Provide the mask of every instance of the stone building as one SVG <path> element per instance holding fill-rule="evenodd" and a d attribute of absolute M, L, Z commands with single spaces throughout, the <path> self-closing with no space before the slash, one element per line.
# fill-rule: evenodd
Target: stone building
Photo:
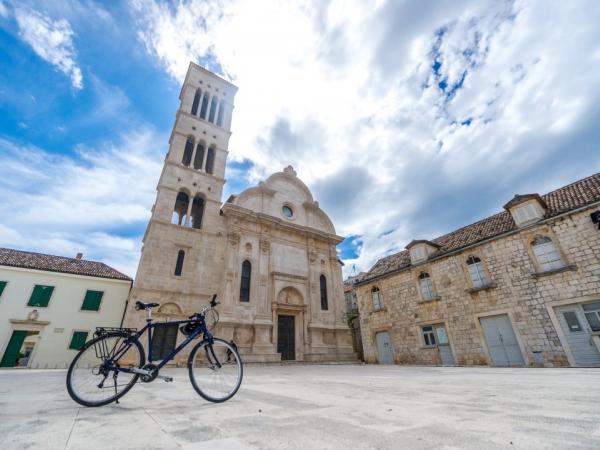
<path fill-rule="evenodd" d="M 413 240 L 404 251 L 380 259 L 357 285 L 365 357 L 368 362 L 422 364 L 524 366 L 600 366 L 600 173 L 543 195 L 517 195 L 504 206 L 505 211 L 432 240 Z"/>
<path fill-rule="evenodd" d="M 365 272 L 361 272 L 358 274 L 347 278 L 343 284 L 346 309 L 345 312 L 347 323 L 351 330 L 353 347 L 354 351 L 360 360 L 364 360 L 361 331 L 360 326 L 360 320 L 358 306 L 357 291 L 355 283 L 359 281 L 365 276 Z"/>
<path fill-rule="evenodd" d="M 141 257 L 126 317 L 126 325 L 141 327 L 145 317 L 132 308 L 136 300 L 157 302 L 161 304 L 154 317 L 159 320 L 185 318 L 208 303 L 213 294 L 218 294 L 220 319 L 215 334 L 236 343 L 245 361 L 279 361 L 283 359 L 315 361 L 354 359 L 350 331 L 343 318 L 344 310 L 341 264 L 337 257 L 336 246 L 343 238 L 335 234 L 334 226 L 291 166 L 221 204 L 236 87 L 191 62 L 180 95 L 180 107 L 177 112 L 151 218 L 144 237 Z M 162 327 L 156 331 L 153 346 L 159 357 L 183 338 L 173 328 Z M 180 354 L 177 364 L 185 362 L 186 355 Z"/>
<path fill-rule="evenodd" d="M 0 248 L 0 367 L 55 368 L 66 368 L 86 341 L 92 338 L 97 326 L 117 327 L 121 325 L 132 282 L 130 278 L 103 263 L 84 259 L 81 254 L 73 258 Z"/>

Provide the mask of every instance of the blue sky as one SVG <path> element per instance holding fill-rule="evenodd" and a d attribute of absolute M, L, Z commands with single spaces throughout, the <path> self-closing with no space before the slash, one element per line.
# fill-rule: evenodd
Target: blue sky
<path fill-rule="evenodd" d="M 133 276 L 175 114 L 181 82 L 190 59 L 234 82 L 238 87 L 224 199 L 292 163 L 346 240 L 339 248 L 346 265 L 344 274 L 367 269 L 380 257 L 402 249 L 412 238 L 432 238 L 494 213 L 515 193 L 546 192 L 600 170 L 600 33 L 600 5 L 596 2 L 576 1 L 563 4 L 540 1 L 439 1 L 433 6 L 418 2 L 282 2 L 204 1 L 159 2 L 148 0 L 115 2 L 73 1 L 0 1 L 0 245 L 64 255 L 83 252 L 87 258 L 105 261 Z"/>

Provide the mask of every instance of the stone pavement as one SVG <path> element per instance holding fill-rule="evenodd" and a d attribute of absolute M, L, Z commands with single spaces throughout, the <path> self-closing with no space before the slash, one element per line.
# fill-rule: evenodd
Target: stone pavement
<path fill-rule="evenodd" d="M 65 386 L 65 370 L 0 370 L 0 449 L 95 449 L 99 448 L 188 449 L 228 449 L 251 448 L 292 449 L 461 448 L 477 449 L 600 448 L 600 369 L 523 369 L 337 365 L 293 365 L 289 366 L 248 366 L 240 392 L 225 404 L 208 404 L 192 390 L 185 368 L 162 371 L 175 377 L 173 384 L 157 380 L 150 384 L 138 384 L 117 404 L 96 408 L 81 408 L 69 398 Z"/>

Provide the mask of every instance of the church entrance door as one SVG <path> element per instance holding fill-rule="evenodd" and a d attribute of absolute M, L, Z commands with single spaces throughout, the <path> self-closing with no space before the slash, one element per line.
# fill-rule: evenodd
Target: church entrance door
<path fill-rule="evenodd" d="M 277 352 L 281 353 L 281 360 L 295 360 L 295 329 L 294 324 L 295 320 L 295 316 L 287 315 L 278 315 L 278 335 Z"/>

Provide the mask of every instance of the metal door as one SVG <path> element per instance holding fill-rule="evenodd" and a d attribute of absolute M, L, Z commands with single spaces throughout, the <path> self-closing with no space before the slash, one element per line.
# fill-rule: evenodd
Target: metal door
<path fill-rule="evenodd" d="M 480 321 L 485 337 L 493 366 L 524 366 L 524 360 L 509 318 L 507 315 L 500 315 L 489 317 L 481 318 Z"/>
<path fill-rule="evenodd" d="M 27 335 L 27 331 L 21 330 L 15 330 L 12 334 L 9 342 L 7 346 L 2 359 L 0 363 L 0 367 L 14 367 L 18 359 L 19 353 L 25 339 Z"/>
<path fill-rule="evenodd" d="M 565 336 L 574 359 L 577 366 L 600 366 L 600 353 L 592 339 L 592 332 L 581 308 L 580 305 L 570 305 L 568 306 L 555 308 L 556 313 L 562 330 Z"/>
<path fill-rule="evenodd" d="M 389 334 L 386 332 L 380 332 L 376 334 L 377 346 L 380 364 L 394 364 L 394 353 Z"/>
<path fill-rule="evenodd" d="M 295 316 L 283 315 L 278 315 L 278 339 L 277 350 L 281 355 L 281 360 L 295 360 L 295 329 L 294 324 Z"/>
<path fill-rule="evenodd" d="M 446 331 L 444 324 L 435 326 L 437 339 L 438 347 L 440 354 L 441 359 L 444 366 L 455 366 L 455 361 Z"/>

